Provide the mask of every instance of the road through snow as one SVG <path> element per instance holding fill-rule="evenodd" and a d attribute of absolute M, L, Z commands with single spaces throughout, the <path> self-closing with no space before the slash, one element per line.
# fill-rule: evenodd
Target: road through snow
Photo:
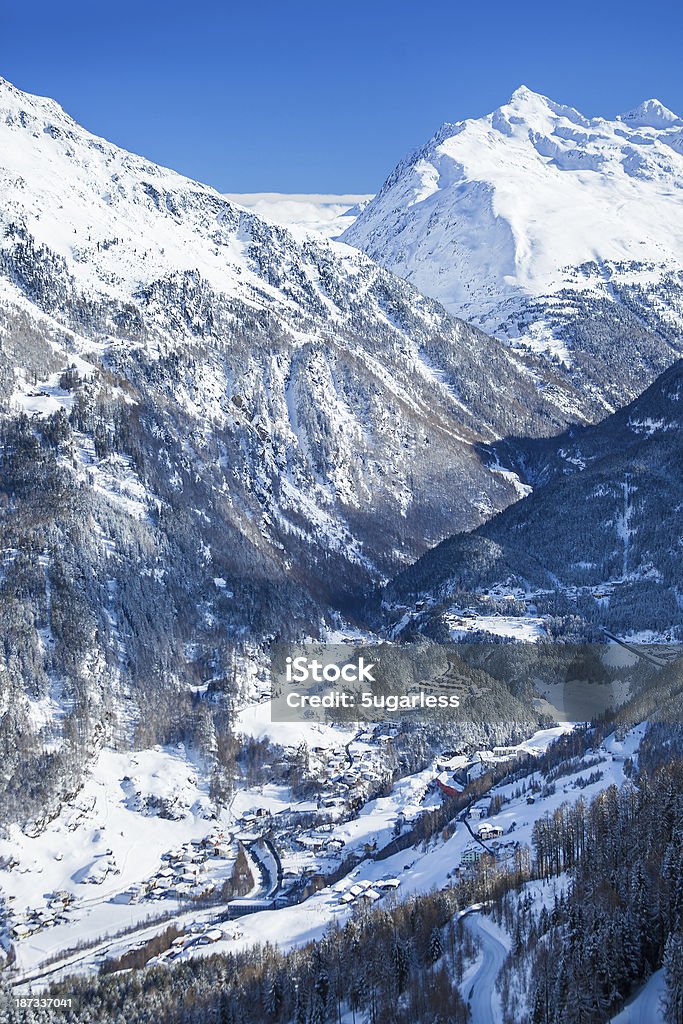
<path fill-rule="evenodd" d="M 664 994 L 665 986 L 663 969 L 655 972 L 633 1000 L 617 1015 L 612 1019 L 611 1024 L 663 1024 L 664 1020 L 663 1011 L 661 1002 Z"/>
<path fill-rule="evenodd" d="M 498 1024 L 499 1018 L 495 996 L 495 983 L 506 956 L 507 950 L 489 919 L 479 914 L 474 914 L 466 918 L 465 926 L 473 937 L 481 942 L 481 962 L 473 975 L 469 977 L 464 987 L 463 994 L 471 1009 L 471 1024 Z"/>

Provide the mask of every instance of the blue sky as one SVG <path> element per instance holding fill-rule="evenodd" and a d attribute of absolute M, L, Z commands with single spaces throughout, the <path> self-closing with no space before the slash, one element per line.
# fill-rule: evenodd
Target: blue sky
<path fill-rule="evenodd" d="M 304 2 L 294 0 L 211 3 L 146 0 L 113 2 L 6 3 L 0 17 L 0 74 L 27 91 L 53 96 L 85 127 L 125 147 L 227 191 L 374 192 L 404 153 L 426 140 L 442 121 L 480 115 L 502 104 L 520 83 L 591 114 L 614 115 L 653 95 L 683 114 L 683 78 L 679 69 L 683 14 L 671 1 L 642 4 L 575 0 L 559 4 L 528 2 L 359 0 Z"/>

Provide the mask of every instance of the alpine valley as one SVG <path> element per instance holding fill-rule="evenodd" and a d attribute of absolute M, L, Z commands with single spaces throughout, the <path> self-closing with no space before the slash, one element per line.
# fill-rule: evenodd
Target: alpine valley
<path fill-rule="evenodd" d="M 551 440 L 513 442 L 524 478 L 534 483 L 535 491 L 473 532 L 449 538 L 402 572 L 384 591 L 385 608 L 401 630 L 416 628 L 446 640 L 460 636 L 472 640 L 477 631 L 526 640 L 543 635 L 601 642 L 604 629 L 639 642 L 680 641 L 683 627 L 681 580 L 683 481 L 681 476 L 683 428 L 683 361 L 678 361 L 632 403 L 592 427 L 574 428 Z"/>
<path fill-rule="evenodd" d="M 55 1019 L 82 1024 L 262 1024 L 626 1024 L 629 1020 L 680 1021 L 683 1010 L 683 732 L 680 726 L 683 542 L 683 121 L 654 99 L 613 120 L 587 117 L 524 88 L 488 117 L 446 125 L 395 169 L 375 196 L 226 195 L 117 147 L 81 128 L 55 101 L 26 94 L 0 78 L 0 1024 Z M 413 658 L 412 682 L 449 675 L 474 710 L 461 718 L 272 722 L 269 654 L 278 640 L 375 649 L 383 666 Z M 555 679 L 572 680 L 586 664 L 621 697 L 593 721 L 569 722 L 548 697 Z M 30 1006 L 36 991 L 56 1002 Z"/>

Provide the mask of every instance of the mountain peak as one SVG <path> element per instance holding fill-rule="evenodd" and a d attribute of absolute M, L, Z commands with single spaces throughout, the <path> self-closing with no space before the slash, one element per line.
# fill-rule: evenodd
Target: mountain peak
<path fill-rule="evenodd" d="M 520 101 L 537 100 L 548 102 L 548 98 L 543 95 L 532 90 L 523 84 L 514 90 L 510 98 L 509 102 L 512 103 Z"/>
<path fill-rule="evenodd" d="M 512 94 L 507 105 L 517 108 L 526 108 L 531 107 L 537 109 L 541 108 L 549 112 L 555 105 L 552 100 L 542 94 L 536 92 L 524 85 L 520 85 Z"/>
<path fill-rule="evenodd" d="M 655 98 L 645 100 L 628 112 L 619 115 L 618 120 L 622 121 L 633 127 L 648 127 L 658 129 L 663 129 L 682 122 L 680 117 Z"/>
<path fill-rule="evenodd" d="M 21 109 L 28 109 L 46 116 L 60 116 L 71 122 L 72 118 L 68 115 L 59 102 L 50 97 L 36 95 L 25 91 L 21 89 L 8 80 L 0 76 L 0 102 L 7 104 L 10 110 Z"/>
<path fill-rule="evenodd" d="M 521 85 L 514 91 L 507 104 L 494 113 L 494 117 L 500 113 L 505 114 L 511 111 L 526 122 L 531 122 L 540 119 L 545 123 L 546 119 L 564 118 L 574 123 L 587 127 L 590 122 L 576 109 L 568 105 L 558 103 L 546 96 Z"/>
<path fill-rule="evenodd" d="M 638 281 L 639 297 L 651 325 L 661 321 L 653 275 L 678 274 L 683 241 L 683 122 L 654 99 L 619 120 L 582 114 L 521 84 L 508 103 L 486 115 L 444 126 L 430 141 L 397 166 L 376 196 L 342 237 L 459 315 L 523 350 L 542 351 L 575 367 L 582 359 L 586 374 L 593 374 L 587 353 L 577 356 L 579 325 L 589 311 L 582 296 L 590 289 L 594 302 L 609 304 L 614 296 L 623 295 L 622 324 L 634 314 L 630 299 Z M 680 320 L 661 323 L 662 333 L 679 352 Z M 597 385 L 611 404 L 620 398 L 603 370 Z M 667 130 L 639 129 L 640 125 L 665 125 Z M 630 395 L 639 385 L 633 374 Z M 559 316 L 556 296 L 562 296 Z"/>

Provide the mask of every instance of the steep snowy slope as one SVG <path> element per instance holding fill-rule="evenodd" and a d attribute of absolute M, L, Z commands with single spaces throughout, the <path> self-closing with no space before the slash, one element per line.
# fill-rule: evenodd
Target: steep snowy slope
<path fill-rule="evenodd" d="M 454 320 L 354 250 L 327 242 L 296 241 L 288 232 L 241 210 L 211 189 L 120 150 L 80 129 L 54 102 L 27 96 L 5 82 L 0 89 L 0 185 L 3 241 L 0 259 L 6 323 L 0 370 L 6 396 L 27 408 L 26 374 L 51 387 L 47 377 L 79 357 L 121 374 L 149 395 L 150 376 L 185 416 L 242 437 L 240 478 L 247 472 L 271 516 L 288 506 L 289 533 L 314 520 L 327 544 L 331 536 L 349 551 L 358 545 L 344 535 L 348 517 L 396 522 L 379 544 L 352 558 L 382 566 L 403 559 L 454 525 L 469 525 L 518 496 L 513 480 L 483 467 L 472 442 L 516 432 L 545 433 L 574 418 L 593 415 L 596 407 L 529 361 L 500 351 L 490 339 Z M 268 496 L 265 478 L 280 480 L 278 497 Z"/>
<path fill-rule="evenodd" d="M 635 394 L 681 350 L 680 335 L 683 324 L 683 121 L 654 99 L 615 120 L 589 117 L 521 87 L 508 103 L 483 118 L 443 125 L 430 141 L 401 162 L 343 237 L 456 313 L 517 346 L 546 352 L 567 364 L 613 404 Z"/>
<path fill-rule="evenodd" d="M 373 570 L 405 558 L 455 523 L 471 523 L 517 497 L 514 481 L 483 466 L 472 444 L 517 429 L 548 430 L 577 414 L 577 396 L 540 380 L 533 364 L 499 353 L 491 340 L 455 321 L 350 248 L 294 239 L 289 233 L 237 208 L 210 189 L 120 150 L 82 130 L 53 102 L 26 96 L 6 83 L 1 86 L 2 302 L 4 324 L 0 376 L 10 407 L 41 411 L 31 391 L 39 383 L 45 413 L 59 408 L 51 375 L 76 361 L 82 378 L 103 364 L 155 402 L 149 384 L 201 428 L 195 441 L 211 427 L 241 438 L 233 476 L 245 481 L 268 517 L 256 531 L 281 547 L 274 520 L 284 517 L 286 534 L 317 533 L 325 547 L 343 548 L 344 557 Z M 506 395 L 505 406 L 495 407 L 489 400 L 493 392 Z M 372 531 L 378 543 L 352 533 Z M 418 503 L 422 512 L 411 526 Z"/>

